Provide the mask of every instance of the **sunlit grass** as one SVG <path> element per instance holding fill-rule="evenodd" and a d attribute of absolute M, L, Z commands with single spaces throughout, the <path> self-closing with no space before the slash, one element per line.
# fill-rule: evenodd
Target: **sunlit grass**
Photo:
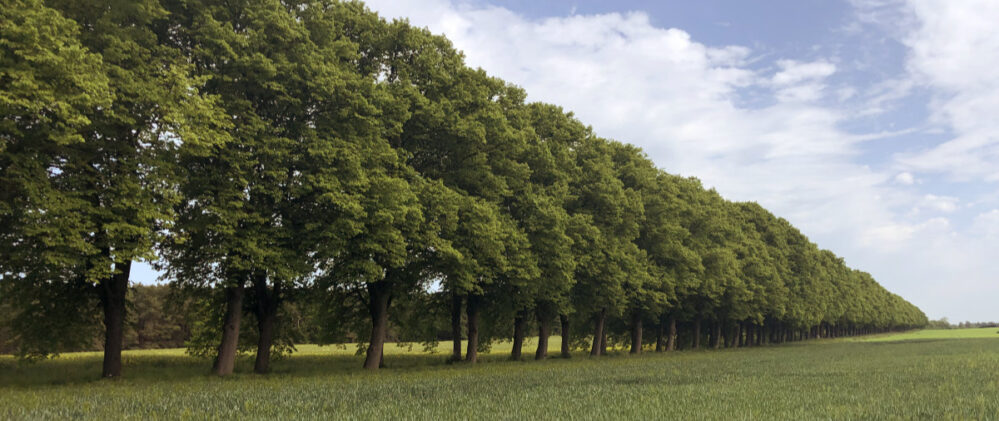
<path fill-rule="evenodd" d="M 210 361 L 188 357 L 180 350 L 134 351 L 125 354 L 125 378 L 114 381 L 95 381 L 100 369 L 99 353 L 68 354 L 58 359 L 31 365 L 18 364 L 8 357 L 0 357 L 0 419 L 46 418 L 50 419 L 187 418 L 484 419 L 615 419 L 619 418 L 672 419 L 990 419 L 999 414 L 999 339 L 939 339 L 944 333 L 927 331 L 883 336 L 890 341 L 866 342 L 832 340 L 773 347 L 630 356 L 622 351 L 610 357 L 590 358 L 580 352 L 571 360 L 530 361 L 535 347 L 525 345 L 523 362 L 506 361 L 510 343 L 496 344 L 480 365 L 444 364 L 451 343 L 441 342 L 435 355 L 392 345 L 385 351 L 389 369 L 370 372 L 361 370 L 356 348 L 301 346 L 294 356 L 274 363 L 274 372 L 268 376 L 251 375 L 252 360 L 241 359 L 236 376 L 222 379 L 207 375 Z M 552 345 L 553 356 L 558 348 L 557 339 Z"/>
<path fill-rule="evenodd" d="M 880 335 L 872 335 L 867 337 L 851 338 L 852 340 L 868 342 L 902 341 L 911 340 L 953 339 L 995 338 L 999 338 L 999 328 L 968 328 L 964 329 L 929 329 L 899 333 L 895 333 Z"/>

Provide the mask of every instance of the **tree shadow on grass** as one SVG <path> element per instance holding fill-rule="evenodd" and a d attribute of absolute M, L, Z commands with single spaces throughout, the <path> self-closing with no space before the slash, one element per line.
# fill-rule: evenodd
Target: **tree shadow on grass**
<path fill-rule="evenodd" d="M 211 374 L 212 359 L 181 355 L 158 355 L 142 351 L 125 352 L 123 356 L 123 375 L 121 379 L 105 380 L 100 378 L 102 357 L 99 353 L 67 354 L 56 358 L 33 362 L 20 361 L 8 356 L 0 356 L 0 389 L 34 389 L 99 382 L 137 384 L 184 382 L 194 379 L 226 381 L 232 379 L 275 377 L 303 377 L 377 375 L 381 373 L 401 373 L 428 370 L 445 370 L 449 369 L 466 371 L 474 365 L 463 362 L 451 363 L 446 362 L 447 356 L 439 353 L 389 354 L 385 356 L 385 368 L 375 371 L 362 370 L 363 356 L 350 355 L 332 350 L 329 354 L 312 352 L 292 355 L 271 361 L 272 371 L 266 375 L 253 374 L 253 354 L 242 356 L 237 360 L 235 373 L 231 377 L 219 378 Z M 510 361 L 508 355 L 500 353 L 480 354 L 477 366 L 491 366 L 495 364 L 530 364 L 526 361 Z M 550 359 L 553 363 L 562 359 Z"/>

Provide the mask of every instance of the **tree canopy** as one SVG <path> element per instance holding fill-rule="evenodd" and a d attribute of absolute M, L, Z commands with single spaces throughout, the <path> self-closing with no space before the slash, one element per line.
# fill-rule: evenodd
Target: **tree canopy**
<path fill-rule="evenodd" d="M 455 343 L 451 359 L 472 361 L 495 340 L 513 340 L 516 360 L 529 329 L 536 328 L 540 341 L 534 358 L 547 358 L 547 336 L 557 332 L 563 336 L 562 356 L 586 348 L 594 357 L 624 343 L 633 352 L 701 347 L 704 334 L 712 347 L 738 346 L 919 327 L 928 323 L 922 311 L 811 241 L 788 222 L 753 202 L 731 202 L 693 178 L 680 177 L 660 168 L 637 146 L 603 138 L 559 106 L 528 101 L 525 90 L 469 66 L 448 40 L 402 20 L 386 21 L 360 3 L 331 0 L 72 0 L 14 0 L 0 12 L 0 304 L 12 312 L 5 320 L 22 356 L 37 358 L 76 348 L 94 338 L 88 327 L 104 325 L 105 376 L 120 376 L 131 263 L 152 260 L 193 311 L 188 344 L 194 354 L 215 356 L 214 373 L 231 374 L 239 352 L 255 352 L 255 371 L 267 373 L 272 353 L 292 352 L 299 337 L 291 319 L 309 318 L 313 338 L 325 343 L 360 342 L 369 369 L 384 366 L 383 346 L 389 340 Z M 657 334 L 642 336 L 649 325 Z"/>

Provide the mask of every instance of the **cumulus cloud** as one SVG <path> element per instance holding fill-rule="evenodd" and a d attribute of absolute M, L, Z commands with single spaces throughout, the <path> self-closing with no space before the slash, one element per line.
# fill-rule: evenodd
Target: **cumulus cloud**
<path fill-rule="evenodd" d="M 912 192 L 921 171 L 948 168 L 975 174 L 986 174 L 987 156 L 973 157 L 963 153 L 983 145 L 966 139 L 950 147 L 898 156 L 897 166 L 883 171 L 858 162 L 863 144 L 884 134 L 852 134 L 840 128 L 853 117 L 883 112 L 890 102 L 907 95 L 915 82 L 908 76 L 886 81 L 873 94 L 876 100 L 866 110 L 840 109 L 821 99 L 854 97 L 858 89 L 847 86 L 830 87 L 828 79 L 838 71 L 835 58 L 804 60 L 777 56 L 768 68 L 750 65 L 763 58 L 747 46 L 707 46 L 680 29 L 655 27 L 647 14 L 639 12 L 529 19 L 500 6 L 474 6 L 442 0 L 411 2 L 370 0 L 367 4 L 388 18 L 408 17 L 412 23 L 446 35 L 466 54 L 467 62 L 526 89 L 531 99 L 558 104 L 574 112 L 601 135 L 640 145 L 659 166 L 673 173 L 696 176 L 732 200 L 755 200 L 797 225 L 817 243 L 846 257 L 849 264 L 871 272 L 884 284 L 927 310 L 933 316 L 971 317 L 939 303 L 938 296 L 981 284 L 983 273 L 999 273 L 999 268 L 980 251 L 988 244 L 967 240 L 944 214 L 959 213 L 959 197 Z M 945 69 L 946 58 L 939 59 L 929 50 L 917 53 L 910 66 L 924 80 Z M 937 113 L 940 122 L 954 125 L 992 102 L 967 101 L 962 111 Z M 741 100 L 746 91 L 766 92 L 773 97 L 762 106 L 746 107 Z M 898 10 L 898 0 L 887 0 L 862 20 L 874 21 Z M 946 79 L 956 92 L 974 84 L 987 87 L 999 80 L 974 76 L 979 82 Z M 981 139 L 991 125 L 966 123 L 970 139 Z M 956 94 L 938 101 L 941 110 Z M 981 48 L 986 41 L 971 37 Z M 911 46 L 921 42 L 914 35 Z M 960 47 L 948 47 L 954 55 Z M 908 212 L 915 207 L 926 212 Z"/>

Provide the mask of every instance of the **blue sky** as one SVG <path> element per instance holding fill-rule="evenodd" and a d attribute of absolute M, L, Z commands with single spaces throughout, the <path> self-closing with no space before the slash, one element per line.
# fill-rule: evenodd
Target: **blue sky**
<path fill-rule="evenodd" d="M 849 265 L 872 273 L 882 284 L 921 307 L 932 318 L 949 317 L 951 321 L 999 319 L 999 127 L 999 0 L 703 1 L 370 0 L 368 6 L 389 18 L 407 17 L 413 24 L 447 36 L 466 54 L 467 63 L 527 89 L 529 99 L 554 103 L 574 112 L 600 135 L 641 146 L 660 167 L 674 173 L 696 176 L 732 200 L 754 200 L 791 221 L 820 246 L 843 256 Z M 143 266 L 135 279 L 150 280 L 156 275 Z"/>

